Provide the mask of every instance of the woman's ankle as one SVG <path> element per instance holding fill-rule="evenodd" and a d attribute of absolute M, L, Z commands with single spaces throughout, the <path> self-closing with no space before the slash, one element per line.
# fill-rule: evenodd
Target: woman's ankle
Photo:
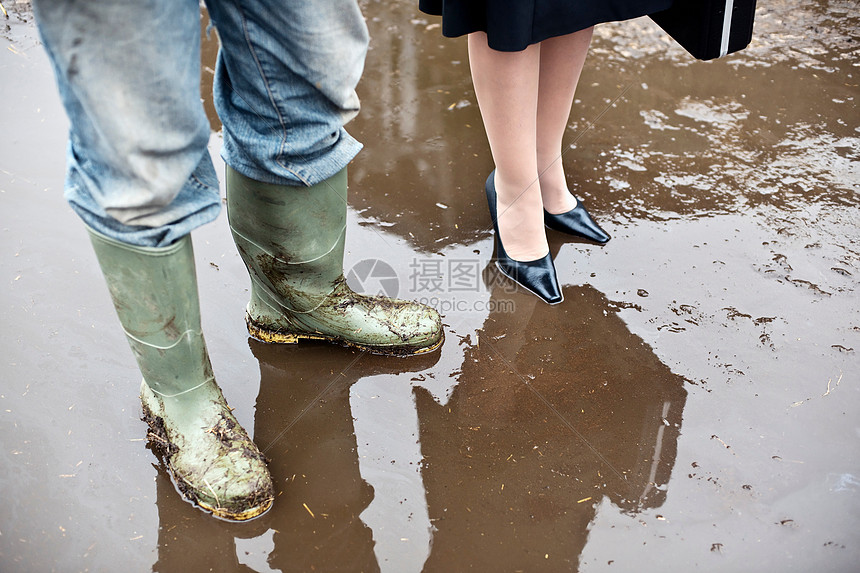
<path fill-rule="evenodd" d="M 543 223 L 543 209 L 539 189 L 533 187 L 522 191 L 515 189 L 505 188 L 503 183 L 501 190 L 497 180 L 496 184 L 498 225 L 501 242 L 508 256 L 519 262 L 536 260 L 545 256 L 549 250 Z"/>
<path fill-rule="evenodd" d="M 542 184 L 542 198 L 544 210 L 551 214 L 560 214 L 565 213 L 573 209 L 577 206 L 578 202 L 575 196 L 570 193 L 566 186 L 561 188 L 545 188 Z"/>
<path fill-rule="evenodd" d="M 550 162 L 545 162 L 546 167 L 540 170 L 540 175 L 539 180 L 543 205 L 544 209 L 551 214 L 558 214 L 567 212 L 576 207 L 577 201 L 575 197 L 568 191 L 566 177 L 562 166 L 560 160 Z"/>

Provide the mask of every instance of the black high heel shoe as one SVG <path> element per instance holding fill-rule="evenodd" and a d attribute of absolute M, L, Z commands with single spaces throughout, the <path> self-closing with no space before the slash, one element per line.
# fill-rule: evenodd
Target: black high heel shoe
<path fill-rule="evenodd" d="M 607 243 L 611 237 L 594 221 L 585 208 L 581 201 L 577 198 L 577 205 L 571 210 L 567 212 L 559 214 L 551 214 L 544 209 L 544 217 L 545 227 L 568 234 L 585 238 L 601 244 Z"/>
<path fill-rule="evenodd" d="M 541 259 L 523 262 L 514 260 L 507 255 L 501 241 L 497 220 L 497 196 L 494 183 L 494 170 L 486 181 L 485 188 L 489 209 L 495 232 L 495 243 L 497 251 L 496 265 L 503 274 L 551 305 L 563 302 L 563 295 L 559 285 L 553 261 L 549 253 Z"/>

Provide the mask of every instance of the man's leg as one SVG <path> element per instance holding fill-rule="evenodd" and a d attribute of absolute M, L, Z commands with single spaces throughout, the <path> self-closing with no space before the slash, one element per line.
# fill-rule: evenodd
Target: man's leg
<path fill-rule="evenodd" d="M 215 80 L 215 105 L 224 127 L 223 156 L 228 165 L 243 175 L 258 181 L 280 185 L 309 186 L 319 183 L 341 171 L 360 150 L 361 145 L 346 132 L 343 126 L 357 115 L 360 103 L 355 88 L 362 74 L 368 39 L 367 28 L 355 0 L 285 0 L 208 0 L 207 5 L 222 44 L 218 59 Z"/>
<path fill-rule="evenodd" d="M 209 0 L 209 8 L 222 42 L 215 79 L 215 103 L 224 126 L 224 158 L 227 163 L 228 211 L 232 233 L 253 281 L 247 319 L 251 335 L 267 342 L 294 342 L 303 338 L 328 340 L 386 354 L 407 355 L 435 350 L 443 343 L 440 315 L 431 308 L 411 302 L 357 295 L 347 287 L 343 272 L 346 219 L 347 165 L 361 147 L 343 127 L 360 109 L 355 87 L 362 73 L 368 38 L 365 23 L 355 0 L 290 0 L 285 2 Z"/>
<path fill-rule="evenodd" d="M 71 0 L 36 0 L 34 7 L 43 41 L 54 66 L 61 96 L 71 122 L 66 195 L 72 207 L 90 227 L 103 234 L 131 244 L 154 247 L 169 245 L 195 228 L 216 218 L 221 207 L 217 180 L 208 152 L 209 125 L 199 99 L 199 8 L 193 0 L 127 2 L 120 0 L 79 1 Z"/>
<path fill-rule="evenodd" d="M 144 379 L 140 393 L 152 443 L 161 448 L 179 487 L 188 499 L 222 517 L 241 521 L 267 510 L 273 499 L 271 480 L 262 457 L 230 411 L 214 379 L 200 325 L 198 293 L 189 231 L 217 216 L 220 204 L 217 182 L 207 150 L 209 128 L 199 100 L 199 7 L 196 0 L 126 1 L 37 0 L 34 6 L 44 45 L 54 65 L 60 92 L 71 122 L 66 197 L 85 222 L 117 312 Z"/>

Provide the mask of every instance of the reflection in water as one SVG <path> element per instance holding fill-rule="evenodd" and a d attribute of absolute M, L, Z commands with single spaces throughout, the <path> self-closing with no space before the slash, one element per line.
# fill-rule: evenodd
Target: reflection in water
<path fill-rule="evenodd" d="M 371 42 L 364 73 L 357 90 L 362 101 L 362 113 L 346 128 L 366 146 L 350 167 L 350 204 L 366 219 L 407 240 L 418 251 L 433 252 L 452 245 L 468 245 L 489 234 L 490 227 L 482 185 L 492 166 L 479 112 L 471 85 L 465 40 L 442 40 L 438 30 L 426 29 L 431 22 L 417 11 L 417 2 L 363 3 L 370 31 Z"/>
<path fill-rule="evenodd" d="M 245 540 L 267 535 L 268 524 L 265 518 L 243 523 L 231 523 L 215 519 L 197 509 L 177 494 L 165 468 L 159 464 L 156 480 L 159 522 L 158 537 L 158 557 L 152 568 L 153 573 L 173 573 L 179 571 L 201 571 L 262 572 L 270 570 L 259 565 L 265 563 L 265 555 L 237 555 L 237 545 Z"/>
<path fill-rule="evenodd" d="M 661 505 L 674 460 L 686 392 L 683 379 L 672 374 L 640 339 L 629 332 L 602 294 L 589 287 L 566 287 L 564 304 L 550 307 L 528 295 L 493 289 L 493 298 L 510 298 L 518 305 L 516 314 L 489 314 L 474 345 L 466 351 L 460 382 L 449 402 L 443 408 L 421 393 L 417 397 L 429 513 L 436 529 L 425 571 L 448 571 L 453 564 L 478 570 L 571 570 L 577 566 L 597 504 L 606 497 L 624 511 L 634 513 Z"/>
<path fill-rule="evenodd" d="M 381 571 L 393 573 L 419 573 L 431 549 L 431 529 L 420 471 L 422 459 L 418 437 L 418 421 L 411 383 L 407 380 L 384 376 L 364 378 L 351 388 L 351 403 L 358 443 L 359 463 L 362 477 L 374 487 L 375 495 L 372 502 L 361 515 L 362 521 L 373 530 L 376 554 Z"/>
<path fill-rule="evenodd" d="M 858 527 L 846 505 L 857 498 L 856 460 L 834 436 L 853 436 L 854 425 L 838 412 L 858 409 L 848 377 L 856 361 L 857 231 L 860 171 L 855 66 L 858 15 L 851 0 L 799 4 L 778 0 L 759 12 L 756 44 L 731 59 L 705 64 L 679 60 L 648 21 L 598 28 L 567 135 L 569 183 L 617 237 L 605 251 L 566 246 L 566 283 L 581 283 L 594 270 L 596 286 L 631 305 L 642 285 L 652 292 L 635 330 L 658 343 L 664 359 L 711 387 L 697 399 L 684 449 L 704 465 L 696 480 L 675 479 L 664 544 L 658 549 L 633 519 L 592 518 L 592 505 L 632 513 L 662 504 L 684 403 L 683 388 L 618 321 L 612 307 L 592 289 L 566 288 L 567 302 L 555 312 L 515 295 L 518 313 L 445 318 L 466 338 L 460 347 L 454 335 L 431 371 L 395 379 L 359 360 L 354 385 L 340 376 L 331 395 L 315 399 L 356 355 L 342 349 L 264 348 L 260 358 L 264 385 L 257 431 L 264 447 L 289 428 L 268 452 L 283 492 L 270 515 L 236 526 L 211 519 L 181 500 L 165 474 L 158 474 L 158 557 L 148 556 L 151 512 L 124 485 L 149 497 L 150 474 L 114 455 L 115 434 L 144 435 L 119 409 L 130 406 L 127 392 L 97 391 L 100 401 L 89 399 L 93 385 L 72 385 L 63 393 L 44 383 L 44 371 L 67 371 L 74 380 L 114 380 L 122 371 L 112 356 L 96 360 L 54 350 L 86 337 L 108 318 L 82 282 L 63 283 L 64 292 L 84 302 L 59 308 L 45 272 L 84 276 L 87 261 L 71 252 L 80 229 L 58 201 L 63 154 L 33 154 L 29 149 L 61 149 L 66 122 L 24 0 L 3 26 L 4 134 L 4 238 L 8 325 L 2 332 L 9 355 L 4 396 L 6 505 L 2 541 L 5 570 L 63 570 L 61 563 L 84 563 L 93 570 L 139 570 L 148 558 L 155 571 L 298 570 L 325 563 L 326 531 L 343 531 L 351 551 L 340 570 L 413 568 L 421 556 L 398 554 L 401 527 L 415 551 L 426 552 L 427 530 L 434 534 L 427 570 L 459 569 L 512 555 L 533 569 L 565 570 L 554 559 L 574 561 L 590 527 L 585 557 L 615 557 L 620 543 L 650 541 L 629 557 L 676 564 L 712 558 L 735 570 L 765 562 L 810 570 L 823 563 L 850 570 L 858 552 L 821 545 L 825 540 L 848 541 Z M 368 146 L 351 167 L 350 201 L 374 231 L 394 233 L 424 257 L 488 253 L 489 220 L 481 186 L 492 165 L 471 88 L 463 43 L 443 39 L 411 2 L 361 2 L 370 21 L 373 46 L 361 86 L 363 111 L 348 129 Z M 248 280 L 240 263 L 236 274 L 203 264 L 227 289 L 208 293 L 209 304 L 236 310 L 230 293 Z M 705 451 L 712 424 L 727 423 L 742 444 L 724 457 Z M 81 421 L 81 399 L 116 414 L 86 443 L 74 439 L 93 425 Z M 236 254 L 228 233 L 212 233 L 210 252 Z M 395 268 L 407 269 L 411 255 L 379 249 Z M 414 473 L 416 424 L 428 467 Z M 291 483 L 318 478 L 324 467 L 335 478 L 318 489 Z M 628 84 L 629 92 L 582 136 L 586 128 Z M 64 441 L 44 438 L 60 423 L 74 429 Z M 739 410 L 758 418 L 753 433 L 741 414 L 733 422 L 721 414 Z M 822 385 L 813 400 L 789 409 L 817 380 Z M 204 99 L 211 120 L 211 74 L 204 70 Z M 307 405 L 289 400 L 313 401 L 306 427 L 294 421 Z M 802 515 L 804 531 L 773 523 Z M 84 468 L 125 480 L 87 480 Z M 83 457 L 90 460 L 74 479 L 65 475 Z M 712 541 L 730 542 L 723 555 L 708 551 Z M 721 483 L 708 491 L 696 485 L 705 476 Z M 774 453 L 811 463 L 770 462 Z M 214 68 L 214 51 L 204 46 L 204 66 Z M 658 331 L 677 322 L 685 325 L 668 336 Z M 435 402 L 418 389 L 433 384 Z M 740 377 L 757 384 L 754 399 Z M 449 405 L 446 387 L 460 382 Z M 355 416 L 356 440 L 350 436 L 349 415 Z M 568 426 L 525 383 L 550 402 Z M 710 221 L 676 221 L 716 214 Z M 346 508 L 333 516 L 323 504 Z M 303 457 L 332 457 L 330 465 Z M 36 184 L 46 199 L 33 201 Z M 413 367 L 396 359 L 389 368 Z M 351 241 L 359 251 L 371 241 Z M 711 539 L 714 523 L 724 535 Z"/>
<path fill-rule="evenodd" d="M 441 355 L 398 360 L 320 345 L 272 346 L 249 342 L 262 372 L 254 436 L 268 457 L 278 493 L 273 511 L 251 523 L 234 526 L 213 520 L 178 499 L 167 476 L 159 476 L 159 555 L 153 571 L 347 570 L 354 571 L 567 570 L 577 566 L 597 506 L 608 501 L 630 514 L 662 505 L 674 460 L 685 397 L 684 380 L 672 374 L 639 338 L 630 333 L 606 298 L 591 287 L 565 287 L 565 303 L 551 308 L 530 295 L 508 291 L 503 280 L 491 288 L 490 312 L 475 338 L 450 339 Z M 435 45 L 423 26 L 411 22 L 411 11 L 392 4 L 384 33 L 378 31 L 362 85 L 380 87 L 364 98 L 362 115 L 349 129 L 369 146 L 351 168 L 351 203 L 367 219 L 384 222 L 385 230 L 405 238 L 419 251 L 434 251 L 460 243 L 468 245 L 487 233 L 488 221 L 480 185 L 491 166 L 471 89 L 463 47 L 455 41 Z M 480 320 L 451 314 L 445 321 L 455 326 Z M 203 62 L 214 60 L 214 51 L 208 50 Z M 437 58 L 445 65 L 420 65 Z"/>
<path fill-rule="evenodd" d="M 392 359 L 326 345 L 306 344 L 296 346 L 268 345 L 251 340 L 249 344 L 260 365 L 261 379 L 253 437 L 267 457 L 277 493 L 274 508 L 258 519 L 238 525 L 219 522 L 180 500 L 167 477 L 159 481 L 159 556 L 154 571 L 273 571 L 379 571 L 371 531 L 358 517 L 375 496 L 371 487 L 359 476 L 356 443 L 350 406 L 350 386 L 361 377 L 390 378 L 401 372 L 416 372 L 432 367 L 440 355 L 412 357 L 408 360 Z M 273 544 L 265 559 L 251 554 Z M 238 538 L 253 539 L 245 544 Z M 376 422 L 385 428 L 386 420 Z"/>
<path fill-rule="evenodd" d="M 356 446 L 348 400 L 349 389 L 358 371 L 367 369 L 364 363 L 360 369 L 355 365 L 366 360 L 363 354 L 321 345 L 300 345 L 293 347 L 263 344 L 252 340 L 249 345 L 260 364 L 261 380 L 255 423 L 254 439 L 268 458 L 276 490 L 275 508 L 271 515 L 271 527 L 277 531 L 274 537 L 275 548 L 269 560 L 273 568 L 282 570 L 325 571 L 351 564 L 356 571 L 377 571 L 373 553 L 371 533 L 357 517 L 374 494 L 358 473 Z"/>
<path fill-rule="evenodd" d="M 663 504 L 674 460 L 686 393 L 683 379 L 672 374 L 643 341 L 629 332 L 605 297 L 589 286 L 565 288 L 565 303 L 550 307 L 529 294 L 506 289 L 507 283 L 489 269 L 484 273 L 491 290 L 490 308 L 505 309 L 486 316 L 474 339 L 451 337 L 440 355 L 398 360 L 323 345 L 275 346 L 249 342 L 262 371 L 254 438 L 268 456 L 278 498 L 272 511 L 250 524 L 236 526 L 215 521 L 178 499 L 166 477 L 159 482 L 159 557 L 155 571 L 182 570 L 202 563 L 224 571 L 264 570 L 443 571 L 472 567 L 478 570 L 575 570 L 598 505 L 607 501 L 631 515 Z"/>

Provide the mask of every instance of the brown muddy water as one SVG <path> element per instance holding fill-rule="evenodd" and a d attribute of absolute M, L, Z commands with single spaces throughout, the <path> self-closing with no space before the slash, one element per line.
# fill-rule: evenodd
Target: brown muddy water
<path fill-rule="evenodd" d="M 554 308 L 513 289 L 488 266 L 493 246 L 482 184 L 492 165 L 470 81 L 464 41 L 442 39 L 437 21 L 419 14 L 413 2 L 362 1 L 373 39 L 362 85 L 363 114 L 348 127 L 367 146 L 352 166 L 347 266 L 354 288 L 426 300 L 442 310 L 448 338 L 439 354 L 394 360 L 316 343 L 281 348 L 249 340 L 242 319 L 250 285 L 223 218 L 194 233 L 204 327 L 218 380 L 239 419 L 270 458 L 278 496 L 271 512 L 246 525 L 219 522 L 182 501 L 144 442 L 145 424 L 139 420 L 138 373 L 116 319 L 83 227 L 62 200 L 66 123 L 26 2 L 4 2 L 10 17 L 0 17 L 0 349 L 0 571 L 18 571 L 638 571 L 856 571 L 860 560 L 860 120 L 860 21 L 855 1 L 796 3 L 774 0 L 759 5 L 754 43 L 742 53 L 709 64 L 691 60 L 646 19 L 598 27 L 571 117 L 565 158 L 570 185 L 614 238 L 605 248 L 549 235 L 566 300 Z M 207 42 L 203 64 L 212 69 L 214 40 Z M 221 142 L 216 123 L 210 145 L 215 158 Z"/>

